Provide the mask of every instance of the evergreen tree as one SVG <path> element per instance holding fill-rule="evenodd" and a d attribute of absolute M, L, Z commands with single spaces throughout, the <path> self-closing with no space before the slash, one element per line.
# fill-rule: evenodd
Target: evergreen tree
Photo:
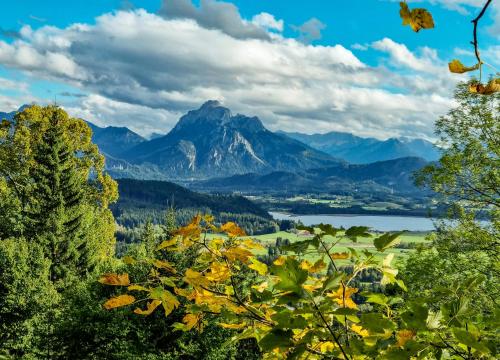
<path fill-rule="evenodd" d="M 84 272 L 90 267 L 90 261 L 86 248 L 82 228 L 82 206 L 84 199 L 82 190 L 86 181 L 76 172 L 73 160 L 75 155 L 70 152 L 64 139 L 63 118 L 61 110 L 56 109 L 52 113 L 48 128 L 43 135 L 43 140 L 36 149 L 34 158 L 36 165 L 32 169 L 32 178 L 34 182 L 32 205 L 28 211 L 27 217 L 29 221 L 26 231 L 28 237 L 40 243 L 44 248 L 46 257 L 52 261 L 51 270 L 51 280 L 63 279 L 69 272 L 79 271 Z"/>

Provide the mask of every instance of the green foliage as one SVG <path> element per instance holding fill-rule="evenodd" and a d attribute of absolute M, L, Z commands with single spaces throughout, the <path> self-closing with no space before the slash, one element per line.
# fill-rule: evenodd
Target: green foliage
<path fill-rule="evenodd" d="M 60 296 L 49 279 L 50 267 L 50 261 L 44 257 L 44 248 L 38 244 L 29 242 L 22 238 L 16 239 L 10 239 L 0 240 L 0 350 L 16 358 L 36 359 L 47 356 L 46 346 L 51 340 L 52 325 L 49 320 L 55 317 L 58 310 L 53 307 L 58 303 Z"/>

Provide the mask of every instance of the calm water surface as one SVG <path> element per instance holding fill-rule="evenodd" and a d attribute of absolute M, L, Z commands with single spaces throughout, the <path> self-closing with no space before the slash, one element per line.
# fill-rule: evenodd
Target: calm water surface
<path fill-rule="evenodd" d="M 300 221 L 305 225 L 312 225 L 321 223 L 330 224 L 336 227 L 342 227 L 347 228 L 353 226 L 368 226 L 374 230 L 383 231 L 398 231 L 402 230 L 415 231 L 429 231 L 434 230 L 433 219 L 422 217 L 414 217 L 382 215 L 297 215 L 274 212 L 269 212 L 276 220 L 291 220 Z"/>

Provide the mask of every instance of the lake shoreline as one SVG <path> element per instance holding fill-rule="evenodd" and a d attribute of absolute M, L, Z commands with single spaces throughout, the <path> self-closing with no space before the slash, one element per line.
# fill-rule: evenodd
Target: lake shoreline
<path fill-rule="evenodd" d="M 385 232 L 392 231 L 400 231 L 419 232 L 421 233 L 435 231 L 435 219 L 424 217 L 415 217 L 391 215 L 371 215 L 365 214 L 361 215 L 347 214 L 302 215 L 282 212 L 268 212 L 275 220 L 286 220 L 299 221 L 308 226 L 323 223 L 330 224 L 336 227 L 341 227 L 348 228 L 354 226 L 366 226 L 375 231 Z"/>

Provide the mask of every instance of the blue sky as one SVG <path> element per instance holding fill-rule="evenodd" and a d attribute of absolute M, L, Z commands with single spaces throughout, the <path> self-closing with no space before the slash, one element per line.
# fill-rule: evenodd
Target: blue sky
<path fill-rule="evenodd" d="M 455 82 L 465 77 L 447 74 L 446 63 L 454 57 L 471 64 L 471 20 L 484 0 L 461 0 L 408 1 L 410 7 L 425 6 L 433 15 L 437 28 L 414 34 L 410 28 L 401 26 L 398 2 L 379 0 L 323 1 L 245 0 L 231 1 L 232 5 L 215 0 L 196 1 L 184 0 L 48 0 L 42 1 L 7 1 L 0 14 L 0 111 L 10 111 L 25 102 L 47 103 L 55 99 L 72 113 L 102 125 L 124 125 L 144 134 L 168 131 L 182 113 L 211 98 L 218 98 L 235 111 L 259 115 L 269 128 L 303 132 L 349 131 L 365 136 L 385 137 L 402 135 L 432 137 L 432 122 L 452 105 L 451 94 Z M 485 60 L 498 68 L 500 48 L 498 44 L 499 24 L 498 0 L 494 1 L 480 27 L 480 43 Z M 108 47 L 102 36 L 110 37 Z"/>

